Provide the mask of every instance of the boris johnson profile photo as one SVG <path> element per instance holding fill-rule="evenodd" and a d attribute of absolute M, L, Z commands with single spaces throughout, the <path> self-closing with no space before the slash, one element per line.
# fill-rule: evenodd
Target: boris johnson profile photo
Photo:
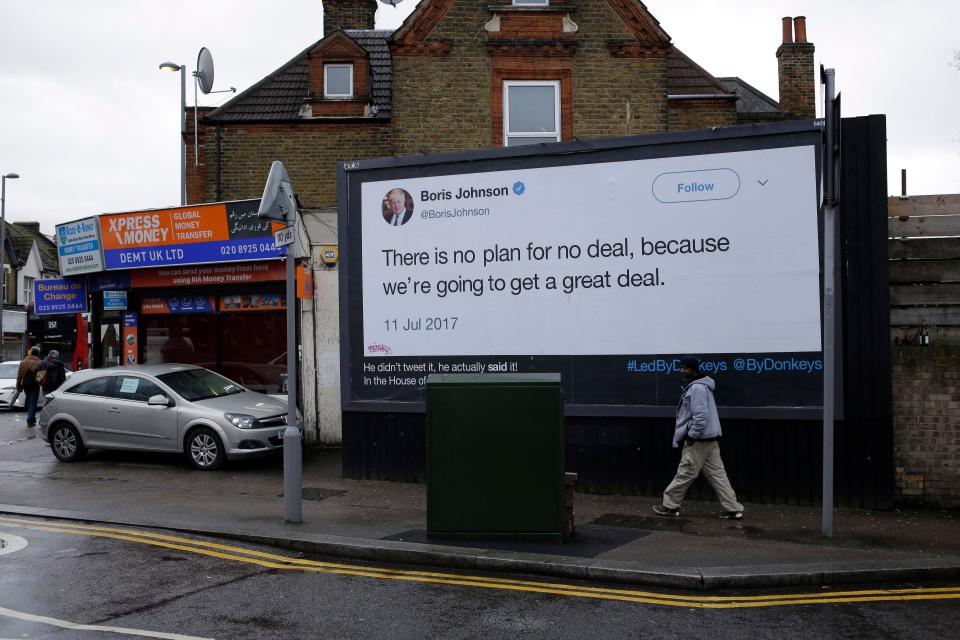
<path fill-rule="evenodd" d="M 394 188 L 387 192 L 382 201 L 382 214 L 385 221 L 389 224 L 395 226 L 405 225 L 411 218 L 413 213 L 414 205 L 412 196 L 405 190 L 400 188 Z"/>

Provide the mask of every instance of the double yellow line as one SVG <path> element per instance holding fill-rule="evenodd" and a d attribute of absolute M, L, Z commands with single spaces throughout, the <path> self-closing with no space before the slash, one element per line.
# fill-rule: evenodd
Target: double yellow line
<path fill-rule="evenodd" d="M 861 590 L 750 596 L 686 596 L 626 589 L 605 588 L 527 580 L 463 575 L 448 573 L 394 569 L 308 560 L 188 538 L 130 529 L 69 523 L 65 524 L 0 516 L 0 526 L 5 526 L 113 539 L 149 545 L 275 569 L 357 576 L 377 579 L 473 587 L 677 607 L 717 609 L 768 607 L 793 605 L 960 599 L 960 587 Z"/>

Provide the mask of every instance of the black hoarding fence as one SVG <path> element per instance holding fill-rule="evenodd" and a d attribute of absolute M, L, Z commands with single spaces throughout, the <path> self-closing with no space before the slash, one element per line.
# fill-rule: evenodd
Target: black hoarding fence
<path fill-rule="evenodd" d="M 844 416 L 836 422 L 836 505 L 881 508 L 893 503 L 892 421 L 885 215 L 878 215 L 878 207 L 886 207 L 885 117 L 879 116 L 844 119 L 842 140 L 841 247 L 842 336 L 840 345 L 843 361 L 840 371 Z M 667 374 L 658 386 L 659 411 L 647 415 L 619 414 L 589 415 L 589 411 L 568 411 L 566 434 L 567 470 L 578 473 L 577 489 L 588 492 L 659 496 L 675 471 L 680 453 L 670 446 L 674 422 L 662 405 L 679 398 L 679 379 Z M 819 504 L 822 468 L 822 422 L 811 413 L 775 410 L 746 416 L 722 408 L 724 461 L 739 498 L 748 502 L 811 505 Z M 424 481 L 424 415 L 415 408 L 383 403 L 378 407 L 344 407 L 344 472 L 347 477 L 407 481 Z M 717 372 L 718 396 L 738 386 L 737 372 Z M 712 499 L 712 490 L 700 479 L 687 495 L 694 499 Z M 343 371 L 361 364 L 345 357 Z M 341 296 L 348 288 L 345 272 L 341 272 Z M 353 236 L 359 229 L 342 224 Z M 341 173 L 341 189 L 347 185 Z"/>
<path fill-rule="evenodd" d="M 889 320 L 889 267 L 888 260 L 886 132 L 885 115 L 842 119 L 842 163 L 840 203 L 842 251 L 842 296 L 845 417 L 836 429 L 836 488 L 839 504 L 857 507 L 886 507 L 892 505 L 894 494 L 892 394 L 892 373 Z"/>

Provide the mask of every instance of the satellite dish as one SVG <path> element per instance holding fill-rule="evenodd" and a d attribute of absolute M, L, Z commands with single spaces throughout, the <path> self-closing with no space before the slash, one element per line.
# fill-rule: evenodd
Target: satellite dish
<path fill-rule="evenodd" d="M 394 7 L 402 2 L 404 0 L 379 0 L 383 3 L 387 5 L 394 6 Z"/>
<path fill-rule="evenodd" d="M 210 93 L 213 87 L 214 79 L 214 67 L 212 55 L 206 47 L 202 47 L 199 51 L 195 75 L 201 91 L 205 94 Z"/>

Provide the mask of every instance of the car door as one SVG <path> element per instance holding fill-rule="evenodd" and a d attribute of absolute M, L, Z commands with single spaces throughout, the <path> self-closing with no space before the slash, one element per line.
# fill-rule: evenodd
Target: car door
<path fill-rule="evenodd" d="M 158 395 L 162 395 L 170 399 L 170 395 L 154 382 L 144 376 L 135 374 L 115 375 L 110 396 L 105 406 L 105 419 L 107 435 L 120 447 L 136 449 L 177 450 L 177 411 L 175 406 L 152 406 L 148 404 L 149 398 Z"/>
<path fill-rule="evenodd" d="M 109 439 L 106 435 L 105 426 L 105 403 L 109 401 L 108 397 L 113 381 L 113 376 L 102 375 L 72 386 L 57 394 L 59 398 L 57 411 L 65 413 L 73 417 L 79 426 L 82 439 L 87 446 L 95 447 L 109 445 Z"/>

